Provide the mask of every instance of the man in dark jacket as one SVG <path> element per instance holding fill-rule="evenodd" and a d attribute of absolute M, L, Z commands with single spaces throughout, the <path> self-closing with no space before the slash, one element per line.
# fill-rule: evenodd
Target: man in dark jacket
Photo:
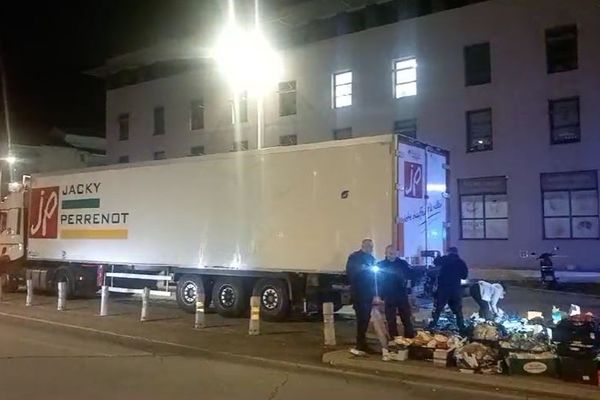
<path fill-rule="evenodd" d="M 408 296 L 407 283 L 411 276 L 411 271 L 410 267 L 406 261 L 397 257 L 397 251 L 392 245 L 386 247 L 385 252 L 386 258 L 378 263 L 380 270 L 379 275 L 382 281 L 381 288 L 381 296 L 385 304 L 385 313 L 390 337 L 393 338 L 399 335 L 395 316 L 399 315 L 404 327 L 404 336 L 410 338 L 414 337 L 414 328 L 412 322 L 412 317 L 411 308 Z"/>
<path fill-rule="evenodd" d="M 468 274 L 468 268 L 464 261 L 460 258 L 456 247 L 450 247 L 445 256 L 436 258 L 433 264 L 440 268 L 438 278 L 438 285 L 430 329 L 434 329 L 437 325 L 441 313 L 444 309 L 447 304 L 456 317 L 457 325 L 460 331 L 464 331 L 464 319 L 462 309 L 462 297 L 461 280 L 467 278 Z"/>
<path fill-rule="evenodd" d="M 373 299 L 375 295 L 375 289 L 374 274 L 371 268 L 376 261 L 372 254 L 373 250 L 373 242 L 369 239 L 364 239 L 361 245 L 361 249 L 351 254 L 348 259 L 346 267 L 346 274 L 348 282 L 351 287 L 351 294 L 357 322 L 356 349 L 361 352 L 371 352 L 366 341 L 366 334 L 369 323 Z"/>

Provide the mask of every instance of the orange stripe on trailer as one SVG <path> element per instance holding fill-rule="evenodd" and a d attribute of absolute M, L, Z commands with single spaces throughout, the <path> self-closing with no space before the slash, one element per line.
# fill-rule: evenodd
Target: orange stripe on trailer
<path fill-rule="evenodd" d="M 128 229 L 62 229 L 59 236 L 63 239 L 128 239 Z"/>

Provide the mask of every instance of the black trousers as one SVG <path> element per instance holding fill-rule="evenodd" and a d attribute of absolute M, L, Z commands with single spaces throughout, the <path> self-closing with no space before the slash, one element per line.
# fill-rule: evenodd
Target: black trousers
<path fill-rule="evenodd" d="M 404 336 L 408 338 L 413 338 L 415 335 L 414 327 L 412 321 L 412 315 L 410 303 L 407 295 L 406 295 L 396 301 L 385 301 L 385 313 L 389 334 L 392 339 L 397 336 L 399 336 L 396 320 L 396 316 L 399 315 L 404 328 Z"/>
<path fill-rule="evenodd" d="M 493 320 L 493 315 L 489 302 L 482 300 L 481 292 L 479 284 L 474 284 L 469 289 L 471 297 L 475 300 L 479 307 L 479 316 L 486 320 Z"/>
<path fill-rule="evenodd" d="M 431 326 L 436 326 L 440 316 L 447 304 L 456 318 L 457 325 L 460 330 L 464 330 L 464 320 L 462 308 L 462 293 L 460 288 L 453 290 L 443 290 L 438 289 L 435 300 L 434 309 L 432 315 L 432 319 Z"/>
<path fill-rule="evenodd" d="M 366 334 L 369 325 L 372 306 L 372 301 L 367 302 L 363 301 L 361 302 L 355 302 L 354 307 L 353 305 L 356 315 L 356 324 L 357 328 L 356 337 L 356 345 L 359 350 L 363 350 L 367 347 Z"/>

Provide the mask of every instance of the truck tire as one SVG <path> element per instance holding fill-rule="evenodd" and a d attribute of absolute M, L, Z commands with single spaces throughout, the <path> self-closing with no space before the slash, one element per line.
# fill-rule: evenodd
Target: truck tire
<path fill-rule="evenodd" d="M 195 313 L 197 296 L 200 292 L 204 294 L 204 299 L 205 309 L 207 309 L 210 303 L 211 298 L 210 285 L 204 281 L 202 277 L 198 275 L 186 274 L 180 277 L 177 282 L 176 297 L 178 306 L 183 310 L 189 313 Z"/>
<path fill-rule="evenodd" d="M 290 310 L 290 299 L 288 286 L 284 280 L 276 279 L 259 279 L 254 286 L 252 295 L 260 297 L 260 308 L 261 318 L 267 321 L 282 321 L 288 317 Z"/>
<path fill-rule="evenodd" d="M 218 314 L 225 317 L 240 317 L 245 313 L 249 305 L 249 298 L 247 289 L 243 279 L 235 277 L 221 277 L 216 279 L 214 284 L 212 296 L 213 304 Z"/>
<path fill-rule="evenodd" d="M 52 293 L 58 295 L 58 282 L 66 282 L 66 299 L 73 299 L 75 295 L 75 278 L 71 270 L 67 267 L 59 267 L 56 271 L 54 277 L 52 288 Z"/>

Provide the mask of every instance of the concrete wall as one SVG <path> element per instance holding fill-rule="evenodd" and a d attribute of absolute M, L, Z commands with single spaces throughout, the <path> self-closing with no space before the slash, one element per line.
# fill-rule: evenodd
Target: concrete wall
<path fill-rule="evenodd" d="M 520 258 L 521 251 L 547 251 L 558 245 L 565 257 L 557 259 L 558 263 L 589 268 L 600 267 L 600 244 L 599 240 L 543 240 L 540 173 L 600 168 L 597 154 L 600 149 L 600 73 L 600 47 L 596 44 L 600 34 L 600 7 L 595 0 L 495 0 L 388 25 L 284 51 L 285 75 L 280 81 L 296 80 L 298 112 L 295 116 L 279 117 L 275 88 L 266 97 L 266 146 L 277 146 L 279 135 L 298 134 L 298 143 L 331 140 L 333 129 L 351 127 L 354 136 L 391 132 L 394 120 L 418 118 L 418 139 L 450 150 L 452 173 L 450 190 L 452 217 L 449 240 L 458 246 L 469 263 L 479 266 L 536 266 L 535 260 Z M 230 151 L 235 138 L 247 139 L 251 148 L 256 146 L 256 112 L 254 101 L 250 100 L 249 119 L 236 133 L 230 122 L 230 94 L 219 75 L 215 72 L 184 74 L 108 91 L 106 122 L 109 161 L 115 162 L 122 155 L 128 155 L 132 162 L 151 159 L 154 152 L 164 150 L 169 158 L 189 155 L 191 146 L 204 145 L 207 153 Z M 499 175 L 508 176 L 509 214 L 509 240 L 460 240 L 457 179 Z M 544 29 L 577 22 L 579 33 L 579 68 L 574 71 L 547 75 L 544 38 Z M 579 144 L 550 145 L 548 100 L 579 95 L 582 139 Z M 491 42 L 492 83 L 473 87 L 464 87 L 463 46 L 481 42 Z M 494 147 L 492 151 L 466 153 L 465 111 L 492 107 Z M 398 99 L 393 98 L 392 60 L 415 55 L 418 62 L 418 96 Z M 336 110 L 331 107 L 331 81 L 333 72 L 351 69 L 354 75 L 353 106 Z M 206 109 L 204 130 L 191 132 L 189 122 L 189 101 L 202 96 Z M 161 105 L 166 109 L 166 135 L 153 137 L 153 107 Z M 118 142 L 118 114 L 130 112 L 130 140 Z"/>

